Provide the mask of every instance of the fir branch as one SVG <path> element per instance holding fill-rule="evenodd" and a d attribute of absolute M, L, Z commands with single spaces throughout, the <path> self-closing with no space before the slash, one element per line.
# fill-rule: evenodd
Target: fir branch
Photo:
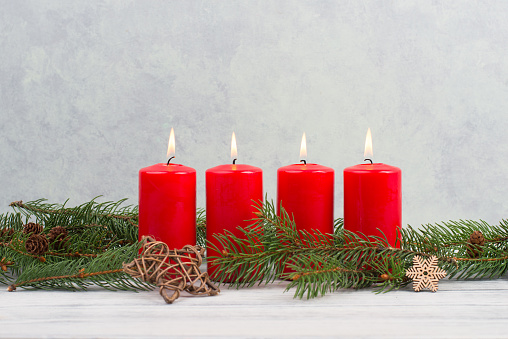
<path fill-rule="evenodd" d="M 1 246 L 6 247 L 15 252 L 19 254 L 27 257 L 34 258 L 42 262 L 45 262 L 46 260 L 44 257 L 44 256 L 32 254 L 27 252 L 26 251 L 21 249 L 18 247 L 14 246 L 12 242 L 8 242 L 10 243 L 0 243 Z"/>
<path fill-rule="evenodd" d="M 196 223 L 196 235 L 197 245 L 201 246 L 202 247 L 206 247 L 206 220 L 205 209 L 203 208 L 198 208 L 197 210 Z"/>
<path fill-rule="evenodd" d="M 129 221 L 132 225 L 137 226 L 138 218 L 137 207 L 125 206 L 120 208 L 120 205 L 128 199 L 119 200 L 118 202 L 111 202 L 99 203 L 95 202 L 96 196 L 92 201 L 73 208 L 65 208 L 66 201 L 63 205 L 55 204 L 44 204 L 45 199 L 41 199 L 24 204 L 23 201 L 15 201 L 9 204 L 9 206 L 25 210 L 32 213 L 71 215 L 79 215 L 79 211 L 91 205 L 96 211 L 97 217 L 106 217 L 116 219 L 120 219 L 125 221 Z M 103 214 L 99 212 L 103 210 Z"/>
<path fill-rule="evenodd" d="M 0 266 L 0 283 L 11 283 L 14 276 L 17 280 L 13 287 L 85 289 L 92 284 L 109 289 L 130 289 L 135 290 L 151 288 L 150 286 L 131 279 L 121 271 L 123 262 L 131 261 L 138 253 L 139 245 L 138 240 L 138 206 L 123 206 L 124 201 L 99 203 L 94 200 L 75 207 L 66 207 L 67 201 L 63 204 L 51 204 L 41 199 L 25 203 L 20 201 L 11 203 L 15 212 L 0 216 L 0 255 L 6 258 L 3 262 L 14 264 Z M 54 227 L 61 226 L 67 230 L 68 234 L 62 243 L 49 243 L 50 250 L 41 256 L 27 253 L 24 244 L 28 236 L 23 233 L 23 227 L 30 219 L 44 226 L 43 234 L 48 235 Z M 204 243 L 206 238 L 206 218 L 203 209 L 197 209 L 198 242 Z M 130 253 L 128 256 L 124 255 L 121 262 L 122 254 Z M 8 271 L 1 270 L 4 266 Z"/>
<path fill-rule="evenodd" d="M 253 224 L 247 228 L 239 229 L 242 233 L 242 237 L 236 237 L 231 233 L 219 234 L 214 236 L 220 245 L 208 244 L 223 256 L 209 258 L 218 268 L 219 275 L 215 278 L 219 281 L 225 281 L 234 280 L 231 286 L 236 287 L 247 287 L 264 282 L 269 283 L 280 277 L 283 273 L 284 269 L 290 258 L 297 258 L 301 255 L 307 255 L 311 254 L 322 257 L 333 256 L 332 251 L 339 252 L 341 249 L 334 246 L 332 236 L 319 233 L 313 234 L 296 230 L 296 226 L 285 210 L 281 207 L 281 216 L 277 215 L 274 204 L 267 201 L 265 204 L 256 204 L 258 218 L 253 219 Z M 335 223 L 341 225 L 341 220 Z"/>
<path fill-rule="evenodd" d="M 127 274 L 123 273 L 123 263 L 128 262 L 138 255 L 141 244 L 137 243 L 132 245 L 112 250 L 98 256 L 92 260 L 85 258 L 69 259 L 46 265 L 32 265 L 24 270 L 18 277 L 15 283 L 9 286 L 10 290 L 14 290 L 18 287 L 44 289 L 53 289 L 57 288 L 71 290 L 81 289 L 86 290 L 89 286 L 94 285 L 113 290 L 151 290 L 152 286 L 132 278 Z"/>
<path fill-rule="evenodd" d="M 118 269 L 99 272 L 89 273 L 84 273 L 84 269 L 80 269 L 79 273 L 74 275 L 54 276 L 49 277 L 37 278 L 31 280 L 19 282 L 8 286 L 8 291 L 10 292 L 15 291 L 17 287 L 53 280 L 58 280 L 77 279 L 75 278 L 84 279 L 93 276 L 110 274 L 114 273 L 118 273 L 123 271 L 123 267 L 122 269 Z"/>
<path fill-rule="evenodd" d="M 375 285 L 378 293 L 400 288 L 407 285 L 409 281 L 405 276 L 405 272 L 412 264 L 412 259 L 416 254 L 425 257 L 437 256 L 441 267 L 447 271 L 450 277 L 456 276 L 460 279 L 477 278 L 494 278 L 502 276 L 508 269 L 508 221 L 503 220 L 499 226 L 492 226 L 482 221 L 454 221 L 431 225 L 424 225 L 419 231 L 410 227 L 400 230 L 400 248 L 390 246 L 384 235 L 368 238 L 361 234 L 357 235 L 343 229 L 343 219 L 337 219 L 335 223 L 334 234 L 326 235 L 316 232 L 297 231 L 295 224 L 284 209 L 277 215 L 273 203 L 267 202 L 263 205 L 257 205 L 257 216 L 251 226 L 241 229 L 242 236 L 236 237 L 230 232 L 214 236 L 219 245 L 208 244 L 222 255 L 209 258 L 218 268 L 219 273 L 217 279 L 221 281 L 232 281 L 231 287 L 247 287 L 262 283 L 269 283 L 279 278 L 292 279 L 287 289 L 296 288 L 295 297 L 304 297 L 311 298 L 342 288 L 362 288 Z M 472 258 L 467 255 L 468 238 L 475 230 L 480 230 L 488 240 L 482 248 L 481 258 Z M 284 273 L 284 266 L 292 268 L 294 272 Z"/>
<path fill-rule="evenodd" d="M 81 253 L 77 252 L 71 253 L 63 253 L 51 252 L 47 252 L 46 251 L 45 256 L 64 257 L 82 257 L 95 258 L 99 255 L 96 254 L 90 253 Z"/>
<path fill-rule="evenodd" d="M 341 288 L 355 288 L 355 289 L 368 287 L 378 280 L 375 271 L 357 269 L 352 265 L 345 265 L 332 259 L 325 262 L 316 262 L 323 258 L 316 258 L 312 256 L 298 258 L 296 264 L 288 264 L 295 272 L 290 274 L 291 283 L 286 287 L 286 292 L 295 287 L 295 297 L 302 298 L 305 296 L 309 299 L 335 291 Z"/>
<path fill-rule="evenodd" d="M 21 213 L 27 216 L 34 216 L 45 223 L 60 225 L 104 223 L 109 225 L 114 231 L 119 229 L 114 225 L 124 225 L 125 223 L 137 229 L 138 225 L 138 206 L 121 206 L 128 199 L 123 199 L 116 202 L 107 202 L 99 203 L 95 201 L 98 197 L 90 201 L 76 207 L 68 208 L 65 206 L 67 201 L 63 204 L 51 204 L 45 203 L 46 199 L 41 199 L 25 203 L 18 201 L 13 202 L 9 205 Z"/>
<path fill-rule="evenodd" d="M 284 209 L 277 215 L 274 203 L 256 204 L 257 216 L 249 227 L 241 229 L 241 238 L 229 233 L 214 236 L 220 245 L 210 245 L 222 255 L 210 259 L 218 268 L 218 280 L 223 281 L 233 280 L 232 286 L 237 288 L 272 282 L 280 278 L 292 280 L 287 289 L 295 289 L 295 297 L 311 298 L 344 288 L 363 288 L 374 286 L 376 292 L 384 292 L 406 286 L 410 281 L 405 277 L 405 270 L 411 266 L 413 255 L 438 257 L 439 265 L 452 277 L 460 279 L 501 277 L 508 269 L 508 221 L 503 219 L 499 225 L 490 225 L 483 221 L 462 220 L 423 225 L 419 230 L 409 226 L 400 230 L 400 248 L 390 246 L 384 235 L 368 238 L 345 231 L 342 218 L 334 220 L 334 234 L 323 234 L 319 232 L 298 231 L 292 219 Z M 133 280 L 120 271 L 122 262 L 128 262 L 138 255 L 137 207 L 122 205 L 124 201 L 99 203 L 94 200 L 72 208 L 56 204 L 48 204 L 41 200 L 27 203 L 17 202 L 12 204 L 15 212 L 0 216 L 0 283 L 9 283 L 16 277 L 15 287 L 82 289 L 95 285 L 110 289 L 140 290 L 152 287 Z M 64 226 L 68 232 L 67 246 L 50 249 L 43 257 L 27 253 L 24 244 L 27 236 L 22 233 L 23 225 L 34 218 L 43 225 L 45 235 L 57 226 Z M 479 248 L 479 257 L 472 258 L 468 253 L 469 237 L 475 231 L 482 231 L 486 243 Z M 197 242 L 202 246 L 206 240 L 206 218 L 203 209 L 197 209 Z"/>
<path fill-rule="evenodd" d="M 75 207 L 66 207 L 66 201 L 63 205 L 45 203 L 45 199 L 41 199 L 23 204 L 21 201 L 10 204 L 18 214 L 26 216 L 27 219 L 31 218 L 44 225 L 45 232 L 49 232 L 53 227 L 60 226 L 64 226 L 71 234 L 72 238 L 70 243 L 73 245 L 72 251 L 85 252 L 90 248 L 95 248 L 94 252 L 97 253 L 103 251 L 111 246 L 117 247 L 121 243 L 135 243 L 138 239 L 138 210 L 137 206 L 123 205 L 126 199 L 123 199 L 116 202 L 109 202 L 99 203 L 94 200 Z"/>

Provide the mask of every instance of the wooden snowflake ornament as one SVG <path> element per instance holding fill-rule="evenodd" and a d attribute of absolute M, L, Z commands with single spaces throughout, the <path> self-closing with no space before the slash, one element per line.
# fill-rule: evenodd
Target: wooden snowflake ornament
<path fill-rule="evenodd" d="M 434 292 L 438 291 L 438 281 L 443 278 L 447 275 L 446 271 L 445 271 L 437 266 L 438 258 L 435 256 L 431 256 L 429 259 L 425 260 L 421 257 L 417 255 L 413 257 L 413 266 L 406 271 L 406 275 L 413 280 L 413 289 L 417 292 L 423 289 L 423 288 L 427 288 Z"/>

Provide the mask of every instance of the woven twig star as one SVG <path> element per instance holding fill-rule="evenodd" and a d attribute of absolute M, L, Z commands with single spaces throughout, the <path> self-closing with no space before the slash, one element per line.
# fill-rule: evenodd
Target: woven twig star
<path fill-rule="evenodd" d="M 424 288 L 427 288 L 434 292 L 438 291 L 438 281 L 443 278 L 447 275 L 446 271 L 445 271 L 437 266 L 438 258 L 435 256 L 431 256 L 429 259 L 425 260 L 421 257 L 416 255 L 413 258 L 413 266 L 406 271 L 406 275 L 413 280 L 413 289 L 417 292 Z"/>
<path fill-rule="evenodd" d="M 216 295 L 220 292 L 219 288 L 211 282 L 206 272 L 202 273 L 199 268 L 202 263 L 202 257 L 205 250 L 199 246 L 194 246 L 186 245 L 183 249 L 177 250 L 170 250 L 167 244 L 160 241 L 156 241 L 150 237 L 143 237 L 144 243 L 140 257 L 127 264 L 123 264 L 124 271 L 134 277 L 156 285 L 159 287 L 161 295 L 167 303 L 171 304 L 179 297 L 182 290 L 194 295 L 207 295 L 211 296 Z"/>

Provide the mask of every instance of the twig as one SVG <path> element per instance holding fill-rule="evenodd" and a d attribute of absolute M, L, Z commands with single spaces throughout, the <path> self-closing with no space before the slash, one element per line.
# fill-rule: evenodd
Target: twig
<path fill-rule="evenodd" d="M 70 275 L 56 276 L 39 278 L 25 281 L 13 284 L 7 287 L 7 291 L 11 292 L 16 290 L 16 286 L 17 287 L 37 282 L 54 280 L 63 279 L 68 279 L 72 278 L 83 279 L 93 276 L 110 274 L 115 273 L 123 272 L 123 268 L 119 269 L 111 270 L 89 273 L 84 273 L 84 269 L 80 269 L 79 274 Z"/>
<path fill-rule="evenodd" d="M 293 281 L 297 280 L 304 276 L 318 274 L 333 272 L 337 272 L 338 271 L 343 272 L 358 273 L 361 271 L 355 270 L 350 270 L 340 267 L 337 267 L 333 268 L 325 270 L 316 270 L 308 272 L 297 274 L 292 278 Z"/>
<path fill-rule="evenodd" d="M 79 253 L 80 252 L 70 253 L 64 253 L 50 252 L 46 252 L 45 255 L 49 255 L 63 257 L 85 257 L 94 258 L 98 256 L 97 254 Z"/>
<path fill-rule="evenodd" d="M 496 261 L 500 261 L 507 260 L 508 258 L 508 256 L 503 256 L 505 257 L 495 258 L 462 258 L 452 257 L 451 259 L 458 261 L 472 261 L 481 262 Z"/>
<path fill-rule="evenodd" d="M 63 257 L 88 257 L 93 258 L 97 257 L 97 254 L 79 253 L 80 252 L 70 253 L 69 253 L 46 252 L 45 255 L 49 255 Z M 13 247 L 11 243 L 0 243 L 0 247 L 1 246 L 7 247 L 23 255 L 31 257 L 38 259 L 43 262 L 46 260 L 43 256 L 34 255 L 20 250 L 14 247 Z"/>

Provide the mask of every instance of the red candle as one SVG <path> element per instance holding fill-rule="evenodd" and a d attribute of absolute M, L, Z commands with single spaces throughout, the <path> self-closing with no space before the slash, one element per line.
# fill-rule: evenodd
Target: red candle
<path fill-rule="evenodd" d="M 328 234 L 333 233 L 334 175 L 334 169 L 316 164 L 308 164 L 305 159 L 299 164 L 295 164 L 279 168 L 277 172 L 277 212 L 280 216 L 280 205 L 286 210 L 289 216 L 293 218 L 297 229 L 309 231 L 318 230 L 324 234 Z M 305 133 L 303 134 L 300 157 L 303 160 L 306 156 L 306 148 Z"/>
<path fill-rule="evenodd" d="M 401 227 L 402 217 L 401 169 L 381 163 L 372 163 L 372 142 L 370 128 L 367 133 L 366 143 L 365 158 L 371 162 L 370 164 L 361 164 L 346 168 L 344 172 L 344 229 L 367 236 L 383 236 L 378 230 L 382 231 L 391 246 L 401 246 L 396 240 L 398 235 L 397 229 Z"/>
<path fill-rule="evenodd" d="M 237 227 L 245 227 L 252 224 L 250 220 L 254 218 L 256 209 L 252 205 L 263 200 L 262 174 L 262 170 L 256 167 L 242 164 L 236 164 L 236 140 L 233 132 L 232 143 L 232 150 L 233 164 L 217 166 L 206 170 L 206 197 L 207 241 L 211 243 L 221 251 L 223 248 L 219 242 L 214 237 L 215 234 L 223 234 L 226 230 L 232 233 L 237 237 L 243 238 L 243 234 Z M 207 265 L 208 269 L 208 273 L 212 279 L 217 278 L 216 271 L 217 267 L 214 266 L 213 260 L 208 260 Z M 221 256 L 213 247 L 207 246 L 207 256 Z M 234 279 L 233 275 L 230 280 Z"/>
<path fill-rule="evenodd" d="M 163 163 L 144 168 L 139 171 L 139 239 L 145 235 L 151 235 L 157 240 L 165 242 L 172 249 L 181 249 L 184 245 L 196 245 L 196 173 L 195 169 L 178 164 L 173 164 L 169 162 Z M 174 133 L 172 128 L 168 150 L 168 156 L 174 157 Z"/>

